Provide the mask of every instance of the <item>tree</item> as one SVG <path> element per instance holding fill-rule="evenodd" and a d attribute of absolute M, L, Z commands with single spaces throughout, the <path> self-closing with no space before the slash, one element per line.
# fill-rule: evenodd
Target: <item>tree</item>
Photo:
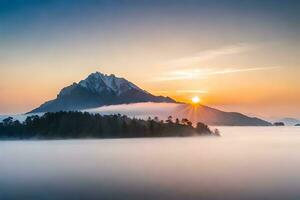
<path fill-rule="evenodd" d="M 182 120 L 182 124 L 185 125 L 192 126 L 192 122 L 187 119 L 188 118 L 183 118 Z"/>
<path fill-rule="evenodd" d="M 11 125 L 13 122 L 13 118 L 12 117 L 8 117 L 4 119 L 3 120 L 3 125 L 6 126 Z"/>
<path fill-rule="evenodd" d="M 173 120 L 172 116 L 169 116 L 167 120 L 165 121 L 170 124 L 173 123 L 172 118 Z"/>
<path fill-rule="evenodd" d="M 199 122 L 198 122 L 196 126 L 196 130 L 198 133 L 205 134 L 210 134 L 211 132 L 207 125 L 203 123 Z"/>
<path fill-rule="evenodd" d="M 220 136 L 220 131 L 216 128 L 214 131 L 214 133 L 216 136 Z"/>

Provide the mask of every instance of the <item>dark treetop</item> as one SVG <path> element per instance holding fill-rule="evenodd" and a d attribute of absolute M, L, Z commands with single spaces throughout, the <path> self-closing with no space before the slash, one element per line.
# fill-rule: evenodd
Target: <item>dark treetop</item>
<path fill-rule="evenodd" d="M 10 117 L 3 120 L 0 124 L 0 138 L 5 139 L 28 139 L 32 138 L 45 139 L 60 139 L 83 138 L 122 138 L 145 137 L 162 137 L 181 136 L 204 135 L 214 135 L 218 134 L 218 130 L 214 133 L 204 124 L 199 122 L 194 128 L 191 122 L 186 119 L 178 120 L 180 119 L 173 120 L 171 116 L 165 121 L 160 120 L 156 117 L 152 119 L 145 120 L 132 118 L 123 115 L 105 115 L 77 112 L 72 112 L 60 111 L 62 112 L 46 113 L 42 116 L 30 116 L 22 123 L 15 121 Z"/>

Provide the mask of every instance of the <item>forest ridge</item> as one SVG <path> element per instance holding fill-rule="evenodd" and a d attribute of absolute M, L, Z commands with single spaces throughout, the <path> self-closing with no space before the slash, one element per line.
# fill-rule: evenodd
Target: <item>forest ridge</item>
<path fill-rule="evenodd" d="M 211 131 L 205 123 L 198 122 L 195 127 L 192 126 L 192 122 L 185 118 L 181 120 L 177 119 L 174 120 L 170 115 L 166 121 L 161 120 L 157 117 L 146 120 L 131 118 L 124 115 L 117 114 L 113 115 L 106 115 L 94 114 L 86 112 L 68 111 L 70 112 L 60 111 L 61 112 L 50 113 L 46 113 L 42 116 L 38 116 L 36 115 L 27 117 L 25 121 L 21 123 L 17 120 L 14 121 L 13 118 L 9 117 L 3 120 L 0 124 L 0 138 L 5 139 L 28 139 L 32 138 L 43 139 L 61 139 L 84 138 L 126 138 L 149 137 L 164 137 L 181 136 L 204 135 L 219 135 L 218 130 Z"/>

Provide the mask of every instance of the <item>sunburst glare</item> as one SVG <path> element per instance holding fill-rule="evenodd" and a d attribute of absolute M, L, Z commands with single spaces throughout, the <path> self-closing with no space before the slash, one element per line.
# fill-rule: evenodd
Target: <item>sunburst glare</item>
<path fill-rule="evenodd" d="M 200 102 L 200 98 L 198 96 L 194 96 L 192 99 L 192 101 L 194 104 L 198 104 Z"/>

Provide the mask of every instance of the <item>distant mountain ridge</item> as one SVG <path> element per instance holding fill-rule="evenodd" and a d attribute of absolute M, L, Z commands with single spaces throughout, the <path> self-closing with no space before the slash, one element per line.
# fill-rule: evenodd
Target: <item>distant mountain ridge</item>
<path fill-rule="evenodd" d="M 285 125 L 289 126 L 293 126 L 300 123 L 300 120 L 295 118 L 285 117 L 287 118 L 282 118 L 277 120 L 277 121 L 284 122 Z"/>
<path fill-rule="evenodd" d="M 109 75 L 106 75 L 99 72 L 96 72 L 91 74 L 85 79 L 64 88 L 58 94 L 56 99 L 46 102 L 37 108 L 28 113 L 47 112 L 52 112 L 64 110 L 78 110 L 92 108 L 107 105 L 112 105 L 129 103 L 144 102 L 176 102 L 169 97 L 157 96 L 153 95 L 146 91 L 140 88 L 126 79 L 117 77 L 113 74 Z"/>
<path fill-rule="evenodd" d="M 200 105 L 197 109 L 197 113 L 194 121 L 192 118 L 193 122 L 200 121 L 207 124 L 217 126 L 270 126 L 273 125 L 269 122 L 256 117 L 250 117 L 240 113 L 236 112 L 226 112 L 213 108 L 204 105 Z"/>

